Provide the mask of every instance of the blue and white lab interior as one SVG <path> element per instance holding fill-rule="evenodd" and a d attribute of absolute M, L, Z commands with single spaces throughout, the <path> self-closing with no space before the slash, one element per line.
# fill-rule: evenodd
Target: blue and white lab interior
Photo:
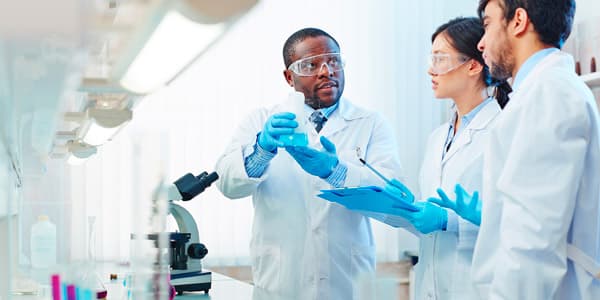
<path fill-rule="evenodd" d="M 451 102 L 434 99 L 426 64 L 431 47 L 431 35 L 438 25 L 458 16 L 477 16 L 477 0 L 371 1 L 343 0 L 202 0 L 70 0 L 48 1 L 20 0 L 0 3 L 0 300 L 48 299 L 270 299 L 252 284 L 250 247 L 254 212 L 251 197 L 229 200 L 215 186 L 215 165 L 244 117 L 259 107 L 272 106 L 284 100 L 292 89 L 285 80 L 282 47 L 287 37 L 298 29 L 317 26 L 336 38 L 345 57 L 346 88 L 343 95 L 357 105 L 380 113 L 390 124 L 399 144 L 398 153 L 410 190 L 417 190 L 419 170 L 428 135 L 450 117 Z M 418 251 L 418 239 L 409 232 L 371 220 L 376 251 L 377 276 L 369 280 L 360 299 L 414 299 L 412 261 Z M 594 62 L 600 58 L 600 1 L 578 0 L 574 29 L 564 47 L 580 64 L 580 75 L 600 100 L 600 74 Z M 178 278 L 176 264 L 183 264 L 186 275 Z M 182 192 L 191 184 L 200 184 L 189 194 Z"/>

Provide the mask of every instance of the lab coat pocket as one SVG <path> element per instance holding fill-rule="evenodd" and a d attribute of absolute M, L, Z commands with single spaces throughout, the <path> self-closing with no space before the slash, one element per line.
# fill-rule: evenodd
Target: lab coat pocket
<path fill-rule="evenodd" d="M 280 247 L 277 245 L 264 245 L 256 248 L 252 256 L 253 262 L 252 268 L 254 285 L 269 291 L 273 291 L 280 286 L 281 266 L 281 258 Z"/>
<path fill-rule="evenodd" d="M 476 241 L 478 235 L 479 227 L 459 217 L 459 221 L 458 228 L 459 230 L 457 246 L 457 250 L 473 250 L 475 245 Z"/>
<path fill-rule="evenodd" d="M 353 246 L 351 250 L 351 274 L 353 279 L 357 279 L 360 275 L 361 276 L 374 272 L 375 268 L 375 245 L 362 245 L 360 246 Z"/>
<path fill-rule="evenodd" d="M 454 296 L 461 295 L 461 299 L 471 299 L 467 297 L 463 298 L 466 295 L 475 295 L 474 287 L 471 278 L 471 270 L 473 251 L 471 250 L 459 250 L 455 252 L 455 261 L 453 271 L 454 276 L 452 278 L 452 286 L 451 291 Z"/>

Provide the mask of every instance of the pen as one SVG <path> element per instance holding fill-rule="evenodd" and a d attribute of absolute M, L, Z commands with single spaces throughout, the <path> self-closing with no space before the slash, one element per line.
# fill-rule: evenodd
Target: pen
<path fill-rule="evenodd" d="M 388 179 L 383 175 L 366 162 L 365 160 L 359 157 L 360 162 L 367 167 L 385 182 L 388 184 L 393 186 L 393 185 L 389 179 Z M 401 191 L 402 198 L 407 196 L 405 192 L 403 191 Z"/>
<path fill-rule="evenodd" d="M 368 168 L 384 181 L 387 184 L 391 184 L 389 179 L 388 179 L 383 175 L 366 162 L 364 159 L 360 158 L 359 157 L 360 162 Z"/>

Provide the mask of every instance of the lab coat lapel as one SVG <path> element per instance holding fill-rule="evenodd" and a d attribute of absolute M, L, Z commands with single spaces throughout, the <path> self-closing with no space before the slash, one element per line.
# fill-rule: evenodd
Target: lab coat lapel
<path fill-rule="evenodd" d="M 334 112 L 330 117 L 325 123 L 320 133 L 321 135 L 326 136 L 330 136 L 334 134 L 334 133 L 342 130 L 347 127 L 347 122 L 339 115 L 337 111 L 334 111 Z"/>
<path fill-rule="evenodd" d="M 444 147 L 445 142 L 449 128 L 449 124 L 446 125 L 443 130 L 438 130 L 436 136 L 431 139 L 433 148 L 427 151 L 433 151 L 434 155 L 432 157 L 436 158 L 432 161 L 425 162 L 427 165 L 427 172 L 433 172 L 428 174 L 420 180 L 427 180 L 429 189 L 421 192 L 422 193 L 427 193 L 420 196 L 431 195 L 435 195 L 435 190 L 442 185 L 442 158 Z"/>
<path fill-rule="evenodd" d="M 477 131 L 485 128 L 492 119 L 499 113 L 500 109 L 498 102 L 494 100 L 485 105 L 486 106 L 480 110 L 474 118 L 458 137 L 451 146 L 448 152 L 444 157 L 442 161 L 442 165 L 446 163 L 451 157 L 457 153 L 466 146 L 471 143 L 472 137 Z"/>
<path fill-rule="evenodd" d="M 460 150 L 471 142 L 471 135 L 473 134 L 473 130 L 469 128 L 471 124 L 469 124 L 469 126 L 463 130 L 463 131 L 458 137 L 452 144 L 449 150 L 444 157 L 442 161 L 442 165 L 443 165 L 455 154 L 460 151 Z"/>
<path fill-rule="evenodd" d="M 347 101 L 343 98 L 340 98 L 338 108 L 332 113 L 327 121 L 324 125 L 322 129 L 320 134 L 324 136 L 329 137 L 333 135 L 337 132 L 344 130 L 348 125 L 348 121 L 361 118 L 366 116 L 366 114 L 357 109 Z"/>

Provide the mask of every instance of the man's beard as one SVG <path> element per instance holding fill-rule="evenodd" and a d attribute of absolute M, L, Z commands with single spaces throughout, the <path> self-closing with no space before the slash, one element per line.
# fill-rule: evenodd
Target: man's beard
<path fill-rule="evenodd" d="M 492 77 L 499 80 L 505 80 L 511 77 L 512 73 L 511 68 L 506 65 L 506 61 L 501 62 L 503 63 L 492 63 L 492 67 L 490 68 L 491 74 Z"/>
<path fill-rule="evenodd" d="M 338 102 L 341 96 L 342 95 L 338 95 L 335 100 L 331 103 L 327 103 L 315 95 L 312 96 L 314 97 L 307 97 L 305 101 L 305 104 L 313 108 L 314 109 L 318 109 L 332 106 Z"/>
<path fill-rule="evenodd" d="M 490 71 L 492 77 L 501 80 L 505 80 L 511 77 L 515 66 L 514 59 L 511 49 L 507 45 L 498 51 L 498 60 L 494 62 L 491 62 L 491 66 Z"/>

